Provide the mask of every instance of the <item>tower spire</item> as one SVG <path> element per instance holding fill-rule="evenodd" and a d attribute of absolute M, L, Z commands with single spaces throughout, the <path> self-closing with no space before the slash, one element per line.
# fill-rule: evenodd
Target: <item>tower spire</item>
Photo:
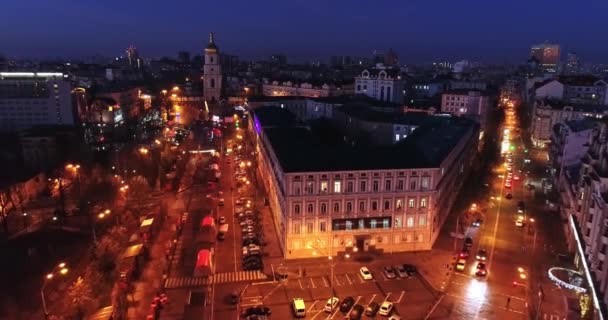
<path fill-rule="evenodd" d="M 211 32 L 209 34 L 209 42 L 210 46 L 212 44 L 214 44 L 214 34 L 215 33 Z"/>

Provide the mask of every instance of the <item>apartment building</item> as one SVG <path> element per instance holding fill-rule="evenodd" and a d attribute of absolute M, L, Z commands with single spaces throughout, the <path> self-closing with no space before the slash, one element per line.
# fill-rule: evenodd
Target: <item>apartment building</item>
<path fill-rule="evenodd" d="M 331 255 L 356 251 L 373 251 L 388 252 L 430 250 L 451 209 L 464 180 L 471 168 L 477 148 L 479 126 L 470 120 L 457 118 L 445 118 L 441 122 L 420 126 L 405 139 L 393 144 L 373 145 L 359 145 L 348 143 L 329 143 L 323 134 L 300 124 L 293 113 L 283 108 L 271 107 L 259 107 L 254 111 L 249 128 L 254 139 L 258 175 L 268 192 L 268 200 L 280 238 L 285 258 L 290 259 L 313 257 L 320 252 Z"/>

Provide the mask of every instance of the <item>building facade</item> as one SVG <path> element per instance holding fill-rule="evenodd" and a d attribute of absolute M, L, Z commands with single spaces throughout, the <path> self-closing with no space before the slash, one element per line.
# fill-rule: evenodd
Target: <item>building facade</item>
<path fill-rule="evenodd" d="M 478 127 L 466 119 L 467 127 L 462 127 L 458 124 L 447 125 L 444 129 L 451 130 L 457 128 L 458 134 L 437 162 L 428 161 L 428 165 L 407 165 L 408 161 L 396 160 L 402 166 L 372 168 L 340 161 L 327 154 L 324 160 L 321 154 L 311 155 L 320 161 L 303 162 L 309 169 L 292 167 L 287 158 L 300 151 L 310 157 L 310 153 L 292 148 L 285 150 L 282 144 L 297 142 L 300 148 L 307 148 L 307 129 L 299 127 L 283 128 L 274 127 L 282 121 L 271 124 L 259 119 L 259 109 L 251 119 L 250 132 L 253 137 L 258 165 L 257 172 L 269 195 L 268 200 L 286 259 L 309 258 L 320 254 L 337 255 L 341 253 L 360 251 L 375 251 L 388 252 L 430 250 L 440 230 L 448 215 L 476 154 L 477 146 Z M 430 130 L 428 139 L 439 139 L 425 142 L 432 144 L 446 141 L 440 130 L 436 131 Z M 380 155 L 375 159 L 388 159 L 387 158 Z"/>
<path fill-rule="evenodd" d="M 533 146 L 540 148 L 544 148 L 550 141 L 554 126 L 565 121 L 576 120 L 580 120 L 586 117 L 601 118 L 608 115 L 608 109 L 602 106 L 590 105 L 584 105 L 568 103 L 559 100 L 541 99 L 537 99 L 532 108 L 531 125 L 531 138 Z"/>
<path fill-rule="evenodd" d="M 50 72 L 0 72 L 0 130 L 11 131 L 27 129 L 39 125 L 75 125 L 75 113 L 71 93 L 72 87 L 65 74 Z"/>
<path fill-rule="evenodd" d="M 361 75 L 355 77 L 355 94 L 361 94 L 366 95 L 377 100 L 402 104 L 403 102 L 404 81 L 401 79 L 400 70 L 387 68 L 380 64 L 375 69 L 366 69 L 362 71 Z"/>
<path fill-rule="evenodd" d="M 291 81 L 282 82 L 265 80 L 262 86 L 262 92 L 264 96 L 286 96 L 307 97 L 312 98 L 336 96 L 352 93 L 347 84 L 343 91 L 343 87 L 332 84 L 325 83 L 318 85 L 312 85 L 314 84 L 304 82 L 299 84 Z"/>
<path fill-rule="evenodd" d="M 481 126 L 481 130 L 485 131 L 487 120 L 490 110 L 490 97 L 482 91 L 461 89 L 462 90 L 450 90 L 442 93 L 441 112 L 448 113 L 457 116 L 463 116 L 476 120 Z"/>
<path fill-rule="evenodd" d="M 214 33 L 209 33 L 209 43 L 204 52 L 204 61 L 205 61 L 203 69 L 204 78 L 203 93 L 206 101 L 214 102 L 219 101 L 222 93 L 222 73 L 219 54 L 219 49 L 215 43 L 214 38 Z"/>

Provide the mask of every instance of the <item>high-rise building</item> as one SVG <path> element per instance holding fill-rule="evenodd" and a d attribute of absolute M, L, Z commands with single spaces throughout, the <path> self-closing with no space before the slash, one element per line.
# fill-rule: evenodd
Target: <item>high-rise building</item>
<path fill-rule="evenodd" d="M 47 72 L 0 72 L 0 130 L 10 131 L 26 129 L 39 125 L 74 125 L 75 119 L 71 96 L 71 85 L 63 73 Z"/>
<path fill-rule="evenodd" d="M 568 52 L 567 55 L 565 69 L 565 73 L 571 75 L 575 75 L 579 73 L 580 71 L 580 60 L 576 53 L 574 52 Z"/>
<path fill-rule="evenodd" d="M 545 73 L 556 73 L 558 70 L 560 58 L 560 46 L 556 44 L 551 44 L 546 42 L 541 44 L 535 45 L 532 46 L 530 56 L 536 60 L 540 65 L 540 66 Z"/>
<path fill-rule="evenodd" d="M 219 54 L 219 50 L 214 41 L 214 33 L 209 33 L 209 43 L 205 50 L 205 61 L 203 69 L 204 75 L 204 90 L 203 94 L 206 101 L 214 102 L 220 99 L 222 87 L 222 75 Z"/>

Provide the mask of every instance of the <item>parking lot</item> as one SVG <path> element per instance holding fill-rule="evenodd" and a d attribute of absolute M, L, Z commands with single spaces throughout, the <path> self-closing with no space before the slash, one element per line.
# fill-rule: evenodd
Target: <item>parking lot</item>
<path fill-rule="evenodd" d="M 398 314 L 405 319 L 418 319 L 431 307 L 435 300 L 433 294 L 428 290 L 417 276 L 406 278 L 389 279 L 379 270 L 372 270 L 374 280 L 364 280 L 358 272 L 335 273 L 334 278 L 334 295 L 341 299 L 350 296 L 354 298 L 355 304 L 359 304 L 365 307 L 372 302 L 376 302 L 380 304 L 385 301 L 394 302 L 394 309 L 393 314 Z M 291 307 L 291 301 L 295 298 L 301 298 L 305 301 L 306 309 L 306 319 L 340 319 L 349 314 L 352 308 L 345 314 L 337 308 L 331 313 L 326 313 L 324 309 L 326 302 L 330 296 L 331 288 L 330 275 L 320 276 L 303 277 L 296 279 L 290 279 L 284 282 L 260 283 L 253 283 L 245 289 L 240 304 L 240 309 L 262 304 L 272 308 L 271 319 L 290 319 L 294 317 Z M 379 314 L 374 318 L 383 318 Z"/>

